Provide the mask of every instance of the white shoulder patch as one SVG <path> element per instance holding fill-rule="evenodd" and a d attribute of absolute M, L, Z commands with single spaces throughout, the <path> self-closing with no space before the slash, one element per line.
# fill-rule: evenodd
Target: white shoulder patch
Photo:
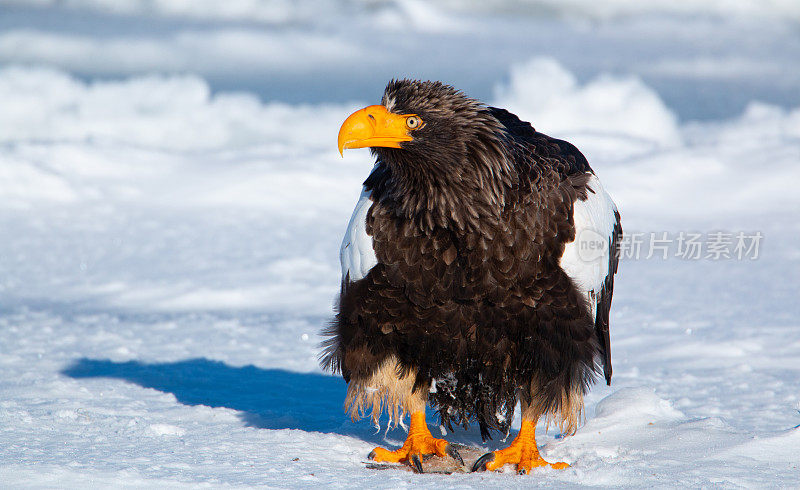
<path fill-rule="evenodd" d="M 349 273 L 349 281 L 353 282 L 364 278 L 377 263 L 377 259 L 374 251 L 372 238 L 366 233 L 366 220 L 367 214 L 372 204 L 371 192 L 363 189 L 352 215 L 343 239 L 340 251 L 340 257 L 342 273 L 342 280 L 345 281 Z"/>
<path fill-rule="evenodd" d="M 616 221 L 615 214 L 616 206 L 596 176 L 592 175 L 587 184 L 589 191 L 586 201 L 577 200 L 574 205 L 573 219 L 576 231 L 576 239 L 567 244 L 560 260 L 560 265 L 574 283 L 577 288 L 588 295 L 593 317 L 595 317 L 597 301 L 605 280 L 609 272 L 610 244 Z"/>

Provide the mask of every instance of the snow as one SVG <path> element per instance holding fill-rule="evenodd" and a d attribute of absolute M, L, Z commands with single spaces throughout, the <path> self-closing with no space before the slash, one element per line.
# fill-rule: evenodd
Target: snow
<path fill-rule="evenodd" d="M 658 2 L 645 13 L 640 2 L 612 2 L 605 13 L 592 2 L 570 2 L 554 17 L 537 15 L 508 0 L 473 4 L 401 2 L 330 4 L 317 14 L 294 2 L 42 2 L 39 7 L 3 1 L 0 21 L 0 364 L 0 482 L 7 487 L 350 487 L 453 486 L 797 487 L 800 483 L 800 332 L 798 303 L 800 210 L 800 101 L 796 96 L 798 37 L 791 2 Z M 371 163 L 367 150 L 338 155 L 335 140 L 341 121 L 355 109 L 377 101 L 386 80 L 404 72 L 451 81 L 468 93 L 509 108 L 545 132 L 573 141 L 586 155 L 621 212 L 627 235 L 762 232 L 758 258 L 681 259 L 673 241 L 664 260 L 644 243 L 640 259 L 622 258 L 611 317 L 614 376 L 611 387 L 596 385 L 587 397 L 587 421 L 572 438 L 541 426 L 538 435 L 544 457 L 572 464 L 566 471 L 541 469 L 526 478 L 510 473 L 441 476 L 365 469 L 363 461 L 374 445 L 399 445 L 406 435 L 401 428 L 379 433 L 367 421 L 352 423 L 342 411 L 345 383 L 318 368 L 319 333 L 329 321 L 340 278 L 338 248 Z M 482 442 L 475 428 L 446 435 L 451 440 L 499 449 L 503 441 Z M 443 56 L 420 56 L 420 48 L 441 41 Z M 524 31 L 526 42 L 499 47 Z M 468 70 L 462 67 L 465 54 L 475 57 Z"/>
<path fill-rule="evenodd" d="M 494 103 L 501 107 L 516 107 L 518 116 L 525 120 L 542 122 L 550 133 L 559 133 L 580 131 L 608 135 L 619 134 L 629 138 L 639 139 L 643 142 L 664 146 L 677 144 L 680 140 L 676 117 L 664 104 L 655 92 L 636 78 L 622 79 L 602 76 L 580 87 L 575 77 L 552 58 L 534 58 L 528 62 L 512 67 L 509 84 L 497 87 Z M 580 120 L 576 120 L 575 114 L 581 114 Z"/>

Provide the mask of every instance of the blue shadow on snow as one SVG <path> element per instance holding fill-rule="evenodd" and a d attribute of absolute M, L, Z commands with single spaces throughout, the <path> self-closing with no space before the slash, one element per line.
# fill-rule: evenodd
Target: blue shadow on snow
<path fill-rule="evenodd" d="M 241 411 L 246 424 L 255 427 L 273 429 L 295 429 L 324 432 L 339 432 L 345 418 L 342 407 L 347 385 L 342 378 L 310 373 L 299 373 L 276 369 L 264 369 L 253 366 L 233 367 L 221 362 L 201 358 L 169 363 L 116 362 L 83 358 L 62 371 L 64 375 L 74 378 L 113 378 L 174 395 L 181 404 L 223 407 Z"/>
<path fill-rule="evenodd" d="M 342 378 L 313 373 L 300 373 L 277 369 L 265 369 L 252 366 L 234 367 L 221 362 L 202 358 L 166 363 L 144 363 L 137 361 L 119 362 L 84 358 L 78 360 L 61 372 L 65 375 L 77 379 L 100 378 L 119 379 L 139 386 L 173 394 L 181 404 L 193 406 L 223 407 L 239 411 L 241 419 L 247 426 L 269 429 L 294 429 L 352 436 L 370 442 L 381 443 L 386 441 L 383 431 L 377 432 L 367 419 L 354 424 L 342 410 L 347 386 Z M 480 439 L 476 428 L 469 431 L 458 431 L 455 442 L 479 443 Z M 403 441 L 405 434 L 400 428 L 389 431 L 389 438 Z M 429 422 L 435 423 L 436 417 L 429 413 Z M 381 425 L 386 429 L 386 414 Z"/>

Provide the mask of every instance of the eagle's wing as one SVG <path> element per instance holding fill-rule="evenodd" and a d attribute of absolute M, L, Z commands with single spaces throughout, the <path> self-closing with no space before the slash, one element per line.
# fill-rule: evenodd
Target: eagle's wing
<path fill-rule="evenodd" d="M 613 290 L 613 277 L 617 270 L 620 243 L 622 236 L 619 214 L 615 205 L 592 170 L 585 157 L 574 145 L 538 132 L 527 122 L 520 120 L 515 114 L 503 109 L 488 106 L 487 110 L 503 124 L 510 135 L 535 146 L 540 153 L 558 160 L 564 165 L 563 174 L 573 176 L 588 173 L 586 200 L 578 199 L 574 204 L 573 217 L 576 234 L 576 239 L 567 244 L 559 264 L 580 291 L 586 295 L 598 338 L 603 349 L 604 376 L 609 385 L 612 372 L 610 349 L 609 322 L 609 313 Z"/>
<path fill-rule="evenodd" d="M 340 251 L 340 257 L 343 285 L 363 279 L 378 262 L 373 248 L 373 238 L 367 234 L 366 227 L 367 214 L 372 204 L 371 191 L 364 188 L 356 205 L 344 236 Z"/>
<path fill-rule="evenodd" d="M 586 295 L 595 323 L 596 332 L 603 348 L 604 356 L 604 376 L 609 385 L 612 373 L 609 328 L 609 312 L 613 291 L 613 277 L 617 270 L 619 255 L 618 251 L 622 233 L 619 214 L 616 206 L 604 189 L 598 178 L 592 173 L 587 183 L 586 200 L 579 199 L 574 203 L 573 218 L 575 229 L 575 239 L 566 245 L 559 264 L 580 291 Z"/>

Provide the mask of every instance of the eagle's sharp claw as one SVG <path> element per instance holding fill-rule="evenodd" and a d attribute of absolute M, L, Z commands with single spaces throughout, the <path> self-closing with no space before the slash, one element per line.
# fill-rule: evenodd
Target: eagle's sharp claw
<path fill-rule="evenodd" d="M 464 462 L 463 459 L 457 450 L 452 444 L 448 444 L 447 446 L 446 453 L 451 457 L 457 461 L 461 466 L 464 466 Z"/>
<path fill-rule="evenodd" d="M 494 452 L 488 452 L 480 457 L 473 465 L 470 472 L 485 471 L 487 463 L 494 461 L 495 457 Z"/>
<path fill-rule="evenodd" d="M 420 456 L 417 454 L 415 454 L 411 456 L 410 461 L 412 467 L 416 473 L 424 473 Z"/>

